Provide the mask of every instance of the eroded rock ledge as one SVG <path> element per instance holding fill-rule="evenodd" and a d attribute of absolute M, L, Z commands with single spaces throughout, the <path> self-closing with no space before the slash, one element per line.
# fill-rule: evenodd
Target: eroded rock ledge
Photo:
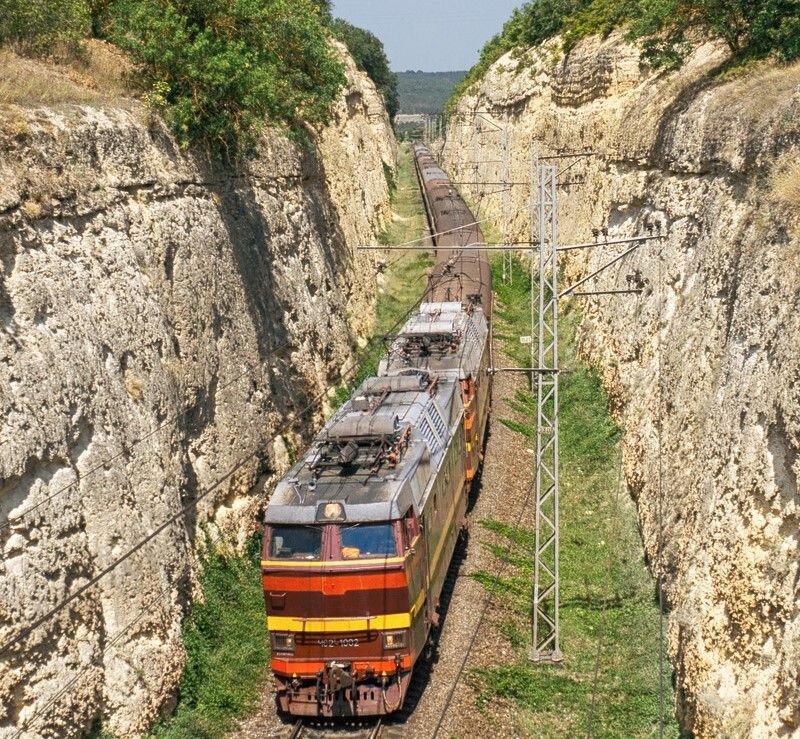
<path fill-rule="evenodd" d="M 627 237 L 663 227 L 669 237 L 643 248 L 595 283 L 595 289 L 624 289 L 636 269 L 647 282 L 642 296 L 591 299 L 586 305 L 582 349 L 600 369 L 625 433 L 624 462 L 627 481 L 636 500 L 650 567 L 663 575 L 669 604 L 670 655 L 676 672 L 678 713 L 683 728 L 701 737 L 736 736 L 767 737 L 795 735 L 800 729 L 800 567 L 798 562 L 800 438 L 800 67 L 765 67 L 725 81 L 711 74 L 725 59 L 722 49 L 708 44 L 697 49 L 679 73 L 655 73 L 639 65 L 638 52 L 615 34 L 605 41 L 586 39 L 564 59 L 551 48 L 533 49 L 521 60 L 506 56 L 493 67 L 475 95 L 463 99 L 458 107 L 472 125 L 452 128 L 444 151 L 449 169 L 460 180 L 473 180 L 475 156 L 488 163 L 478 168 L 479 179 L 490 183 L 502 176 L 502 135 L 484 119 L 508 129 L 512 182 L 526 181 L 532 141 L 542 153 L 592 150 L 599 155 L 572 168 L 567 179 L 584 183 L 560 189 L 560 243 L 591 241 L 593 229 L 609 228 L 610 237 Z M 507 197 L 507 232 L 510 239 L 528 238 L 527 188 L 514 186 Z M 567 271 L 572 278 L 589 273 L 628 247 L 619 246 L 571 257 Z M 504 195 L 485 185 L 472 192 L 497 223 L 503 223 Z M 476 117 L 469 111 L 495 111 Z"/>
<path fill-rule="evenodd" d="M 211 520 L 241 542 L 252 531 L 270 481 L 285 470 L 293 445 L 320 420 L 326 388 L 351 366 L 354 346 L 369 333 L 375 290 L 374 260 L 355 251 L 357 243 L 371 243 L 390 215 L 385 167 L 395 167 L 394 138 L 380 98 L 371 82 L 348 61 L 349 86 L 337 107 L 334 121 L 304 148 L 275 133 L 260 139 L 257 156 L 229 168 L 179 150 L 164 128 L 135 103 L 112 107 L 7 108 L 0 111 L 0 382 L 0 645 L 76 591 L 199 496 L 196 512 L 176 520 L 107 576 L 0 658 L 0 736 L 70 736 L 82 733 L 101 712 L 115 736 L 132 736 L 144 731 L 174 693 L 183 663 L 180 623 L 190 596 L 199 528 Z"/>

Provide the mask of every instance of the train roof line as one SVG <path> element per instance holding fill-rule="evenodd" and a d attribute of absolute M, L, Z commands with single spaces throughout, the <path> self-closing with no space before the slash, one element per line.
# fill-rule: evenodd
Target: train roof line
<path fill-rule="evenodd" d="M 379 366 L 379 375 L 397 375 L 415 370 L 421 370 L 454 380 L 465 380 L 477 369 L 488 332 L 488 326 L 481 307 L 472 303 L 446 302 L 431 302 L 422 304 L 417 312 L 408 319 Z"/>
<path fill-rule="evenodd" d="M 429 486 L 441 464 L 452 434 L 457 432 L 462 412 L 453 381 L 436 377 L 430 373 L 413 370 L 403 375 L 367 378 L 354 394 L 326 425 L 314 443 L 277 487 L 265 515 L 265 523 L 308 524 L 325 522 L 326 505 L 333 502 L 340 503 L 346 517 L 361 521 L 385 521 L 400 517 L 413 505 L 418 509 L 422 506 Z"/>

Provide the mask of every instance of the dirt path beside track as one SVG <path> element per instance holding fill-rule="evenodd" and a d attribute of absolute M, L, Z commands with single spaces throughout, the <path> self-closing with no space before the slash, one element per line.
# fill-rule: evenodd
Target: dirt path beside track
<path fill-rule="evenodd" d="M 500 418 L 514 417 L 506 402 L 527 385 L 524 377 L 516 374 L 498 374 L 494 382 L 492 416 L 480 488 L 470 515 L 470 534 L 465 556 L 460 565 L 440 638 L 437 662 L 433 667 L 421 698 L 406 724 L 406 734 L 411 739 L 493 737 L 515 737 L 520 735 L 512 706 L 494 701 L 480 709 L 477 704 L 478 697 L 468 680 L 470 670 L 513 660 L 510 644 L 496 629 L 496 624 L 506 616 L 502 603 L 498 603 L 471 575 L 481 570 L 495 572 L 498 562 L 486 546 L 498 542 L 498 538 L 479 524 L 480 520 L 491 519 L 512 525 L 533 525 L 532 498 L 529 494 L 533 473 L 533 453 L 526 438 L 502 424 Z M 512 362 L 503 354 L 500 341 L 494 340 L 495 362 L 500 366 L 507 366 Z"/>

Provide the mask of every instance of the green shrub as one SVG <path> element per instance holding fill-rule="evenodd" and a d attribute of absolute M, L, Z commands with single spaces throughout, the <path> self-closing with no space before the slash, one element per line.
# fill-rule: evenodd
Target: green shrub
<path fill-rule="evenodd" d="M 311 0 L 317 9 L 321 19 L 325 24 L 330 25 L 333 19 L 332 16 L 331 0 Z"/>
<path fill-rule="evenodd" d="M 310 0 L 120 0 L 111 7 L 110 39 L 130 53 L 140 72 L 144 85 L 154 92 L 152 96 L 183 145 L 199 140 L 226 144 L 251 137 L 267 122 L 296 126 L 301 121 L 320 124 L 328 119 L 331 104 L 345 82 L 343 67 L 332 53 L 319 3 Z"/>
<path fill-rule="evenodd" d="M 631 38 L 647 37 L 656 42 L 682 41 L 689 32 L 725 41 L 734 55 L 741 57 L 762 57 L 774 54 L 786 60 L 800 56 L 800 0 L 672 0 L 594 0 L 584 9 L 579 11 L 568 25 L 575 27 L 581 26 L 581 20 L 589 33 L 606 32 L 626 22 L 631 22 Z"/>
<path fill-rule="evenodd" d="M 681 64 L 688 48 L 687 38 L 698 36 L 722 40 L 728 45 L 736 61 L 773 55 L 786 62 L 800 57 L 800 0 L 648 0 L 532 0 L 514 11 L 501 33 L 486 44 L 477 63 L 454 92 L 447 106 L 451 111 L 460 97 L 482 78 L 494 62 L 508 51 L 533 47 L 548 39 L 562 33 L 565 51 L 569 51 L 579 39 L 595 34 L 606 35 L 616 28 L 628 25 L 628 39 L 642 43 L 644 58 L 657 66 L 677 67 Z"/>
<path fill-rule="evenodd" d="M 203 558 L 200 582 L 204 598 L 194 603 L 191 614 L 184 624 L 184 640 L 187 656 L 186 666 L 180 683 L 178 708 L 174 716 L 153 730 L 153 736 L 163 739 L 177 739 L 185 737 L 219 737 L 232 727 L 235 718 L 244 714 L 256 705 L 269 671 L 269 644 L 260 574 L 260 537 L 254 537 L 245 557 L 219 551 L 206 533 L 207 551 Z"/>
<path fill-rule="evenodd" d="M 399 108 L 398 87 L 398 78 L 391 70 L 384 46 L 380 39 L 370 32 L 352 25 L 343 19 L 337 18 L 332 25 L 332 31 L 347 47 L 359 68 L 367 73 L 383 96 L 389 117 L 393 120 Z"/>
<path fill-rule="evenodd" d="M 83 0 L 0 0 L 0 44 L 10 43 L 15 45 L 21 52 L 40 55 L 51 52 L 58 47 L 75 47 L 88 34 L 91 24 L 91 14 L 88 2 Z"/>
<path fill-rule="evenodd" d="M 732 52 L 735 62 L 774 55 L 785 62 L 800 57 L 800 0 L 729 0 L 725 3 L 718 0 L 637 0 L 635 13 L 631 14 L 630 38 L 645 38 L 645 55 L 658 64 L 663 60 L 675 67 L 680 63 L 687 47 L 686 38 L 691 32 L 724 41 Z"/>
<path fill-rule="evenodd" d="M 635 15 L 637 8 L 637 0 L 593 0 L 588 4 L 575 11 L 565 23 L 564 32 L 564 46 L 568 50 L 581 39 L 591 35 L 598 34 L 605 36 Z"/>
<path fill-rule="evenodd" d="M 495 62 L 512 48 L 510 41 L 502 33 L 495 36 L 483 47 L 477 64 L 471 68 L 465 77 L 455 85 L 452 93 L 445 106 L 445 111 L 449 113 L 453 112 L 459 99 L 470 91 L 484 76 Z"/>
<path fill-rule="evenodd" d="M 589 4 L 589 0 L 533 0 L 514 10 L 511 17 L 504 25 L 502 32 L 491 39 L 482 49 L 478 63 L 469 72 L 466 77 L 455 89 L 447 105 L 447 110 L 452 111 L 459 98 L 470 90 L 485 74 L 494 62 L 509 51 L 530 48 L 560 33 L 571 16 L 579 10 Z"/>

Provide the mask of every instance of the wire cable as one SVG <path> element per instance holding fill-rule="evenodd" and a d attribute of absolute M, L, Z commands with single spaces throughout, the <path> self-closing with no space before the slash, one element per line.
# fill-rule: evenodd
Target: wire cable
<path fill-rule="evenodd" d="M 240 460 L 225 474 L 179 511 L 171 516 L 162 523 L 152 532 L 138 542 L 125 553 L 103 569 L 86 583 L 34 621 L 0 647 L 0 656 L 4 655 L 14 646 L 26 638 L 37 629 L 99 582 L 106 576 L 126 561 L 170 526 L 184 516 L 201 501 L 239 470 L 253 457 L 257 454 L 259 450 L 255 450 Z"/>
<path fill-rule="evenodd" d="M 199 399 L 190 406 L 169 416 L 156 428 L 137 438 L 128 445 L 123 445 L 123 450 L 103 460 L 82 474 L 78 473 L 76 479 L 53 492 L 17 515 L 13 521 L 8 519 L 0 524 L 0 532 L 14 525 L 19 521 L 53 500 L 68 490 L 79 484 L 97 472 L 108 467 L 121 458 L 129 455 L 131 451 L 140 444 L 156 435 L 165 428 L 194 410 L 199 406 Z M 252 373 L 252 369 L 247 369 L 217 389 L 216 393 L 222 391 L 236 384 Z M 293 344 L 293 342 L 285 342 L 284 344 L 272 350 L 273 354 L 279 352 Z"/>
<path fill-rule="evenodd" d="M 98 463 L 83 474 L 78 474 L 76 479 L 66 484 L 52 493 L 23 511 L 13 521 L 7 520 L 0 524 L 0 531 L 8 528 L 67 491 L 102 469 L 106 469 L 120 458 L 125 457 L 138 445 L 151 438 L 178 419 L 197 408 L 199 400 L 192 405 L 174 414 L 163 421 L 159 426 L 136 439 L 116 454 Z M 217 393 L 236 384 L 245 377 L 251 374 L 252 370 L 247 369 L 217 389 Z M 295 342 L 287 342 L 271 350 L 274 354 L 290 346 Z M 404 321 L 413 309 L 419 305 L 420 299 L 408 312 L 401 317 L 400 321 Z M 386 333 L 392 333 L 398 326 L 400 322 L 396 322 Z M 370 341 L 385 340 L 386 335 L 373 337 Z M 451 232 L 444 231 L 440 236 Z M 431 250 L 436 251 L 435 245 Z M 418 240 L 431 237 L 426 236 Z"/>
<path fill-rule="evenodd" d="M 665 612 L 663 574 L 663 545 L 664 541 L 663 522 L 663 507 L 664 499 L 663 476 L 663 377 L 662 373 L 663 365 L 663 343 L 661 322 L 665 304 L 662 251 L 659 251 L 659 289 L 658 338 L 657 349 L 658 353 L 657 368 L 657 408 L 658 489 L 657 517 L 658 521 L 657 560 L 658 573 L 657 578 L 659 614 L 659 738 L 663 739 L 665 726 L 665 650 L 664 646 L 665 628 Z"/>
<path fill-rule="evenodd" d="M 259 454 L 261 450 L 257 448 L 243 457 L 227 472 L 177 512 L 170 516 L 153 531 L 134 545 L 124 554 L 113 561 L 85 584 L 50 609 L 43 615 L 39 617 L 0 647 L 0 656 L 2 656 L 79 597 L 140 550 L 148 543 L 154 539 L 171 525 L 181 519 L 220 486 L 237 472 L 248 462 Z M 332 387 L 328 386 L 311 401 L 300 413 L 300 417 L 316 407 Z M 358 368 L 358 358 L 353 358 L 351 367 L 340 372 L 340 381 Z M 291 419 L 276 431 L 274 435 L 280 435 L 289 429 L 296 419 Z"/>
<path fill-rule="evenodd" d="M 180 510 L 169 517 L 149 534 L 112 562 L 86 583 L 46 612 L 0 647 L 0 656 L 5 654 L 74 601 L 92 588 L 111 572 L 133 556 L 170 526 L 182 518 L 221 485 L 235 474 L 248 462 L 259 454 L 260 449 L 255 449 L 235 463 L 231 469 L 204 490 Z M 88 665 L 59 691 L 56 695 L 21 728 L 15 736 L 19 736 L 46 712 L 95 665 Z M 122 630 L 111 641 L 103 653 L 118 643 L 122 638 L 149 610 L 156 597 Z M 351 360 L 351 367 L 338 373 L 340 383 L 360 367 L 363 352 Z M 329 385 L 309 403 L 296 417 L 300 417 L 317 406 L 319 402 L 333 388 Z M 176 418 L 187 413 L 190 409 L 185 410 L 162 423 L 159 427 L 135 441 L 131 447 L 151 437 Z M 389 332 L 393 332 L 424 299 L 427 291 L 395 323 Z M 76 483 L 120 457 L 121 453 L 92 469 L 80 478 Z M 37 504 L 37 508 L 72 486 L 73 482 Z M 286 431 L 298 418 L 293 418 L 277 431 L 278 435 Z M 225 385 L 226 387 L 242 379 L 249 372 L 244 372 Z M 176 584 L 172 584 L 165 590 L 173 588 L 190 574 L 186 573 Z M 373 337 L 368 344 L 377 339 L 386 339 L 386 335 Z M 437 282 L 448 276 L 444 271 Z M 457 248 L 451 251 L 461 252 Z M 24 515 L 34 509 L 28 509 Z M 163 597 L 164 591 L 158 597 Z"/>
<path fill-rule="evenodd" d="M 261 450 L 255 449 L 237 462 L 228 472 L 203 491 L 179 511 L 169 517 L 152 532 L 111 563 L 86 583 L 34 621 L 0 647 L 0 656 L 2 656 L 71 603 L 81 596 L 174 523 L 178 521 L 258 454 Z M 345 380 L 349 374 L 358 370 L 365 351 L 352 359 L 347 370 L 340 371 L 338 383 Z M 328 386 L 297 414 L 301 417 L 316 407 L 318 402 L 335 386 Z M 395 323 L 389 331 L 394 332 L 424 299 L 424 293 Z M 293 418 L 276 431 L 275 436 L 284 433 L 297 419 Z M 385 340 L 387 336 L 375 335 L 368 344 L 376 340 Z M 439 279 L 445 278 L 445 273 Z"/>
<path fill-rule="evenodd" d="M 61 688 L 45 705 L 24 722 L 11 739 L 19 739 L 23 736 L 24 732 L 28 730 L 41 718 L 66 694 L 87 674 L 98 666 L 91 662 Z M 145 615 L 149 613 L 151 608 L 168 593 L 182 585 L 190 576 L 191 572 L 187 572 L 176 581 L 167 585 L 157 596 L 153 597 L 125 627 L 120 630 L 104 648 L 102 653 L 103 657 L 114 647 L 118 645 L 128 633 Z"/>

